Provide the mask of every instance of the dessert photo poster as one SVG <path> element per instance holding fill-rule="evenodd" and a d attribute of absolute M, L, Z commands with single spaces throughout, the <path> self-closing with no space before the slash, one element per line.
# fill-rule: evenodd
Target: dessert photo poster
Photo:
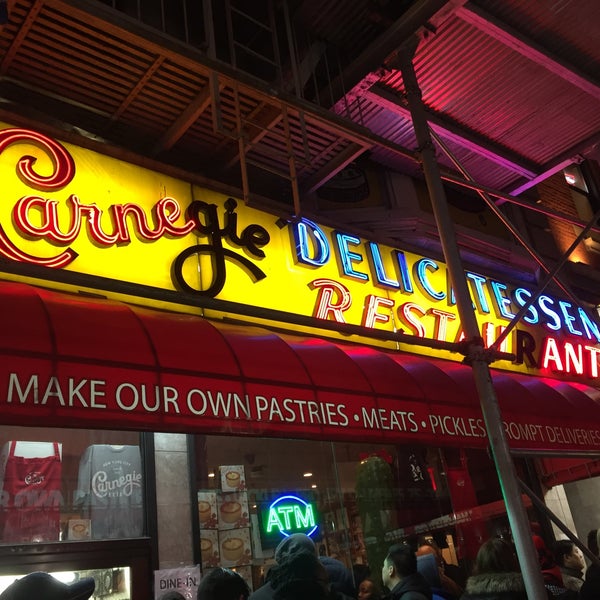
<path fill-rule="evenodd" d="M 249 508 L 244 469 L 244 465 L 219 466 L 219 491 L 209 490 L 197 490 L 197 500 L 200 529 L 200 545 L 201 563 L 203 568 L 221 567 L 242 567 L 252 563 L 252 549 Z"/>
<path fill-rule="evenodd" d="M 246 490 L 245 471 L 243 465 L 229 465 L 227 466 L 219 466 L 221 486 L 221 492 L 237 492 Z"/>
<path fill-rule="evenodd" d="M 200 543 L 201 563 L 203 568 L 207 568 L 220 566 L 219 543 L 219 537 L 217 529 L 206 529 L 204 530 L 200 529 Z"/>
<path fill-rule="evenodd" d="M 218 529 L 221 530 L 249 527 L 249 510 L 247 492 L 240 492 L 238 493 L 221 493 L 217 495 L 218 519 Z"/>
<path fill-rule="evenodd" d="M 201 529 L 218 529 L 217 508 L 217 493 L 214 491 L 205 491 L 201 490 L 197 492 L 197 498 L 199 521 Z"/>
<path fill-rule="evenodd" d="M 249 528 L 242 528 L 240 529 L 234 529 L 219 531 L 219 542 L 221 565 L 223 567 L 232 567 L 250 564 L 252 560 L 250 534 Z"/>

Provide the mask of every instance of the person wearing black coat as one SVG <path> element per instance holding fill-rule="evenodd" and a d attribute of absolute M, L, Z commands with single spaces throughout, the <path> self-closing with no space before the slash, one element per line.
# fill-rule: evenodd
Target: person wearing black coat
<path fill-rule="evenodd" d="M 391 547 L 382 567 L 382 580 L 384 584 L 390 591 L 389 600 L 432 600 L 432 594 L 431 587 L 417 569 L 417 558 L 413 550 L 408 545 L 398 544 Z"/>
<path fill-rule="evenodd" d="M 580 596 L 581 600 L 597 600 L 600 596 L 600 567 L 593 562 L 588 568 L 585 575 L 585 580 L 580 590 Z M 598 530 L 594 529 L 588 533 L 587 544 L 589 549 L 597 556 L 599 555 L 598 537 Z"/>
<path fill-rule="evenodd" d="M 287 560 L 290 555 L 302 552 L 307 552 L 317 557 L 317 551 L 314 543 L 311 538 L 301 533 L 297 533 L 284 538 L 277 547 L 274 554 L 276 565 L 270 569 L 267 575 L 265 583 L 250 595 L 250 600 L 273 600 L 275 592 L 272 580 L 272 576 L 277 573 L 279 565 Z M 289 570 L 289 567 L 283 571 Z"/>

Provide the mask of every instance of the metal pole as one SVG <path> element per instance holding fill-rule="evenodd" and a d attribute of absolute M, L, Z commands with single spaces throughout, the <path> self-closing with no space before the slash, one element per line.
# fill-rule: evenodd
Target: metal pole
<path fill-rule="evenodd" d="M 478 190 L 479 195 L 485 202 L 490 210 L 494 213 L 531 255 L 542 269 L 546 271 L 547 275 L 543 281 L 539 283 L 536 290 L 490 347 L 492 349 L 498 349 L 503 341 L 520 322 L 522 318 L 538 298 L 553 281 L 565 292 L 572 301 L 578 303 L 577 299 L 569 288 L 558 279 L 558 274 L 576 248 L 587 237 L 590 230 L 600 219 L 600 211 L 597 211 L 570 246 L 563 254 L 559 262 L 551 269 L 544 264 L 541 257 L 532 249 L 528 245 L 517 229 L 495 204 L 487 193 Z M 430 129 L 431 136 L 465 178 L 469 181 L 475 181 L 472 177 L 436 132 Z"/>
<path fill-rule="evenodd" d="M 411 48 L 404 47 L 400 50 L 399 58 L 409 106 L 429 192 L 444 254 L 456 298 L 461 323 L 466 334 L 468 347 L 466 354 L 466 360 L 472 368 L 491 449 L 506 506 L 509 521 L 528 597 L 533 600 L 541 600 L 547 597 L 526 512 L 522 504 L 519 486 L 502 423 L 500 411 L 490 373 L 487 354 L 481 338 L 457 244 L 432 140 L 412 59 L 416 45 Z"/>

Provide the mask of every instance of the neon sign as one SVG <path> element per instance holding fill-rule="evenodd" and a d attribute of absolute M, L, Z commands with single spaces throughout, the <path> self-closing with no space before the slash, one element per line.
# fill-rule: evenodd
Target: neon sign
<path fill-rule="evenodd" d="M 4 182 L 0 195 L 0 259 L 91 275 L 96 285 L 110 296 L 115 281 L 132 283 L 130 294 L 153 306 L 166 289 L 300 315 L 336 323 L 362 326 L 370 343 L 396 349 L 396 343 L 372 340 L 369 329 L 396 331 L 417 337 L 449 342 L 465 339 L 445 263 L 326 227 L 304 218 L 287 222 L 217 192 L 153 171 L 69 144 L 64 145 L 38 132 L 0 125 L 0 178 Z M 597 378 L 600 364 L 600 327 L 596 316 L 569 301 L 541 293 L 502 345 L 502 350 L 517 355 L 514 365 L 497 365 L 523 372 L 561 373 L 579 377 Z M 534 294 L 525 286 L 505 283 L 467 270 L 465 275 L 484 341 L 489 346 Z M 409 348 L 413 351 L 457 359 L 447 351 Z M 205 316 L 223 317 L 216 308 Z"/>
<path fill-rule="evenodd" d="M 226 280 L 225 259 L 235 261 L 257 282 L 265 277 L 264 272 L 242 255 L 223 247 L 223 238 L 257 258 L 264 258 L 265 254 L 261 248 L 269 243 L 270 237 L 266 229 L 257 224 L 250 224 L 237 234 L 238 216 L 235 211 L 237 204 L 231 197 L 225 203 L 224 226 L 220 227 L 217 206 L 198 200 L 191 202 L 187 209 L 184 225 L 176 225 L 182 214 L 181 206 L 174 198 L 167 196 L 160 199 L 151 209 L 153 219 L 149 219 L 144 208 L 135 203 L 113 204 L 105 212 L 94 203 L 83 203 L 75 193 L 68 196 L 63 207 L 69 215 L 66 228 L 64 215 L 61 229 L 59 201 L 30 194 L 21 197 L 13 207 L 12 220 L 21 235 L 30 239 L 43 239 L 55 245 L 68 245 L 76 241 L 83 232 L 99 247 L 121 246 L 132 241 L 130 223 L 136 237 L 146 242 L 153 242 L 165 237 L 176 238 L 188 236 L 192 232 L 208 238 L 209 243 L 192 245 L 177 256 L 173 265 L 173 277 L 179 288 L 194 294 L 213 297 L 222 290 Z M 75 162 L 67 150 L 59 143 L 41 134 L 23 129 L 8 129 L 0 132 L 0 153 L 9 145 L 19 142 L 32 143 L 40 147 L 49 158 L 52 165 L 52 174 L 41 176 L 33 168 L 37 158 L 25 155 L 17 162 L 17 174 L 30 187 L 49 192 L 58 190 L 71 183 L 76 173 Z M 55 268 L 63 268 L 75 261 L 79 254 L 71 247 L 52 257 L 37 257 L 23 251 L 12 242 L 0 224 L 0 254 L 11 260 Z M 212 280 L 206 289 L 198 290 L 185 279 L 184 266 L 185 260 L 207 254 L 212 260 Z"/>
<path fill-rule="evenodd" d="M 272 502 L 268 509 L 264 518 L 264 529 L 267 535 L 278 533 L 286 537 L 294 533 L 303 533 L 310 537 L 317 531 L 318 527 L 315 516 L 316 512 L 313 504 L 295 495 L 285 495 L 279 497 Z"/>

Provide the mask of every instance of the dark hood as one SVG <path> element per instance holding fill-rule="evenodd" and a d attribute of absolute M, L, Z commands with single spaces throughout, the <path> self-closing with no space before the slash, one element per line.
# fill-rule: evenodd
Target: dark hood
<path fill-rule="evenodd" d="M 340 592 L 348 596 L 356 596 L 352 574 L 348 568 L 339 560 L 326 556 L 322 556 L 318 558 L 327 572 L 332 589 L 337 592 Z"/>

